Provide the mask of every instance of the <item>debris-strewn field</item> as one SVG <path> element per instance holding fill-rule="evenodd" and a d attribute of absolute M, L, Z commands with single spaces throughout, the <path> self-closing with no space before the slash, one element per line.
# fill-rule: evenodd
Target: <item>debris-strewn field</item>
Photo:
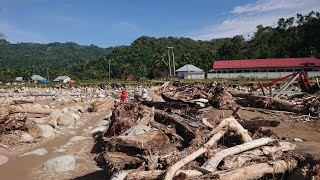
<path fill-rule="evenodd" d="M 131 99 L 129 102 L 120 102 L 119 97 L 124 86 L 109 85 L 99 86 L 36 88 L 29 87 L 0 89 L 0 169 L 1 177 L 5 179 L 167 179 L 315 179 L 320 178 L 320 95 L 317 91 L 310 93 L 294 93 L 300 91 L 297 87 L 290 89 L 291 93 L 284 93 L 275 98 L 271 95 L 277 90 L 270 88 L 269 94 L 265 92 L 248 92 L 249 88 L 245 86 L 231 86 L 224 82 L 207 84 L 202 83 L 182 84 L 174 84 L 167 82 L 162 85 L 147 87 L 147 97 L 141 97 L 142 88 L 137 89 L 140 97 L 133 97 L 135 87 L 125 87 Z"/>

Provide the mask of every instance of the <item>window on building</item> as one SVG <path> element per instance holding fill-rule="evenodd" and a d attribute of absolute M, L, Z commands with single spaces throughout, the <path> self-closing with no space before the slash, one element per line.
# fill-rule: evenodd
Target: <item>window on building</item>
<path fill-rule="evenodd" d="M 289 72 L 293 72 L 293 69 L 287 69 L 284 71 Z"/>
<path fill-rule="evenodd" d="M 267 69 L 261 69 L 260 72 L 267 72 Z"/>
<path fill-rule="evenodd" d="M 259 70 L 255 69 L 253 70 L 251 71 L 253 72 L 259 72 Z"/>
<path fill-rule="evenodd" d="M 250 73 L 252 71 L 248 70 L 244 70 L 245 73 Z"/>
<path fill-rule="evenodd" d="M 236 71 L 232 70 L 227 71 L 230 73 L 234 73 Z"/>
<path fill-rule="evenodd" d="M 278 69 L 277 72 L 285 72 L 285 70 L 283 69 Z"/>
<path fill-rule="evenodd" d="M 276 70 L 274 69 L 269 69 L 269 72 L 276 72 Z"/>
<path fill-rule="evenodd" d="M 217 73 L 221 73 L 221 71 L 216 71 Z"/>
<path fill-rule="evenodd" d="M 236 73 L 242 73 L 244 71 L 242 70 L 236 70 Z"/>
<path fill-rule="evenodd" d="M 227 71 L 225 70 L 223 71 L 221 72 L 223 73 L 227 73 Z"/>

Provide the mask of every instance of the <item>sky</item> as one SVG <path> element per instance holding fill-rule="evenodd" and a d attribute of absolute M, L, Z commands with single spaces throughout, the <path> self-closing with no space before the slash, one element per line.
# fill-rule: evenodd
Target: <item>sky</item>
<path fill-rule="evenodd" d="M 275 26 L 279 18 L 288 18 L 296 15 L 297 13 L 306 14 L 312 11 L 320 11 L 320 0 L 0 0 L 0 33 L 4 33 L 7 40 L 12 43 L 27 42 L 47 43 L 54 42 L 74 42 L 84 45 L 89 45 L 93 44 L 102 47 L 128 45 L 141 36 L 164 37 L 188 37 L 197 40 L 210 40 L 215 38 L 228 37 L 232 37 L 236 35 L 242 35 L 247 36 L 251 34 L 256 30 L 256 26 L 260 24 L 267 26 Z"/>

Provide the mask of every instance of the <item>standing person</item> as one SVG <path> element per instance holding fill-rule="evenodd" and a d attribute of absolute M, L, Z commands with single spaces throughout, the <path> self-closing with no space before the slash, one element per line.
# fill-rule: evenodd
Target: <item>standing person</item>
<path fill-rule="evenodd" d="M 134 92 L 134 99 L 137 100 L 139 99 L 139 85 L 135 87 Z"/>
<path fill-rule="evenodd" d="M 125 102 L 128 96 L 128 94 L 125 89 L 123 89 L 121 95 L 121 102 Z"/>
<path fill-rule="evenodd" d="M 147 90 L 144 85 L 144 88 L 142 90 L 142 98 L 143 100 L 147 100 L 148 97 Z"/>

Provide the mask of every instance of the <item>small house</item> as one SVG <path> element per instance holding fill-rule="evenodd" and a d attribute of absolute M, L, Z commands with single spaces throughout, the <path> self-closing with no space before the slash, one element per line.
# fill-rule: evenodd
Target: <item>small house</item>
<path fill-rule="evenodd" d="M 201 69 L 193 65 L 189 64 L 188 64 L 176 70 L 177 74 L 177 78 L 178 77 L 186 79 L 204 79 L 205 77 L 205 72 Z"/>
<path fill-rule="evenodd" d="M 32 81 L 45 83 L 50 82 L 48 80 L 43 77 L 39 75 L 34 75 L 31 77 Z"/>
<path fill-rule="evenodd" d="M 72 79 L 67 76 L 60 76 L 53 80 L 55 82 L 60 82 L 67 83 Z"/>

